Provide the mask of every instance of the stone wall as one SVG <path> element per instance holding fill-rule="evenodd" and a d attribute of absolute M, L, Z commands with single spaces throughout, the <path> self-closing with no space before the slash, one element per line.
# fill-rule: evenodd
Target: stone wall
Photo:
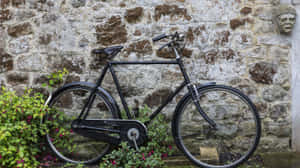
<path fill-rule="evenodd" d="M 0 0 L 0 75 L 1 85 L 13 88 L 19 92 L 23 91 L 25 86 L 30 87 L 37 91 L 45 92 L 40 86 L 45 80 L 45 75 L 64 67 L 71 71 L 67 81 L 87 81 L 94 82 L 103 67 L 107 58 L 103 58 L 90 53 L 91 49 L 120 44 L 125 46 L 124 51 L 113 60 L 169 60 L 174 57 L 166 51 L 157 52 L 158 44 L 153 45 L 151 38 L 162 33 L 167 33 L 177 31 L 187 33 L 187 47 L 184 53 L 186 67 L 193 81 L 203 83 L 210 81 L 233 86 L 239 88 L 255 102 L 262 118 L 263 132 L 260 149 L 266 151 L 285 151 L 290 149 L 291 129 L 290 98 L 290 69 L 289 58 L 291 45 L 289 37 L 280 36 L 271 19 L 271 11 L 276 3 L 271 0 L 131 0 L 124 1 L 119 0 Z M 151 107 L 157 106 L 183 79 L 177 66 L 170 65 L 158 66 L 124 66 L 116 68 L 123 90 L 131 107 L 140 106 L 147 104 Z M 103 87 L 115 95 L 116 93 L 111 77 L 107 75 Z M 176 103 L 184 93 L 180 94 L 164 112 L 170 119 Z"/>

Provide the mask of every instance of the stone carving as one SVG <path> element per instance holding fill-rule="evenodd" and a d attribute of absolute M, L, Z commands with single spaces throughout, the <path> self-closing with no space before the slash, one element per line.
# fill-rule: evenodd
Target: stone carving
<path fill-rule="evenodd" d="M 274 21 L 277 25 L 279 29 L 280 33 L 286 34 L 290 34 L 291 33 L 293 28 L 296 21 L 296 17 L 297 15 L 296 11 L 292 6 L 288 5 L 280 5 L 279 7 L 274 10 L 273 15 L 273 19 Z"/>

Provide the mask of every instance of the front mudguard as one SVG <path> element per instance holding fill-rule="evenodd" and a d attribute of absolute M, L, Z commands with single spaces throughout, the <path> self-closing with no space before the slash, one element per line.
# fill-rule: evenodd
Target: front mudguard
<path fill-rule="evenodd" d="M 73 87 L 82 87 L 95 88 L 96 86 L 95 84 L 87 82 L 71 82 L 73 83 L 69 83 L 59 88 L 52 94 L 50 94 L 50 95 L 46 102 L 47 104 L 45 105 L 51 104 L 52 101 L 59 93 L 64 91 Z M 104 89 L 100 87 L 97 88 L 97 93 L 102 94 L 100 95 L 104 97 L 103 98 L 109 102 L 111 107 L 112 107 L 113 111 L 113 117 L 115 118 L 119 118 L 121 117 L 121 113 L 119 109 L 118 105 L 113 97 Z"/>

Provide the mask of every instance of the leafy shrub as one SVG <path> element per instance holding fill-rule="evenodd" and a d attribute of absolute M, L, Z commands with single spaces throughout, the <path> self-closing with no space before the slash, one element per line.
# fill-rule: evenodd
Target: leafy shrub
<path fill-rule="evenodd" d="M 53 156 L 46 154 L 48 149 L 46 146 L 45 135 L 48 131 L 49 125 L 53 126 L 61 124 L 55 120 L 46 122 L 42 122 L 44 116 L 47 111 L 55 111 L 43 105 L 45 102 L 43 94 L 37 93 L 32 97 L 30 88 L 21 96 L 16 95 L 15 91 L 10 91 L 3 87 L 0 96 L 0 167 L 21 167 L 28 168 L 37 167 L 41 165 L 40 161 L 47 162 L 57 160 Z M 68 73 L 64 68 L 64 70 L 55 72 L 48 76 L 49 81 L 47 85 L 50 89 L 54 85 L 62 81 L 64 76 Z M 58 136 L 65 134 L 63 130 L 59 130 Z M 61 143 L 65 141 L 63 136 Z M 61 144 L 62 147 L 65 147 L 65 144 Z"/>
<path fill-rule="evenodd" d="M 30 90 L 26 91 L 24 95 L 18 96 L 12 91 L 3 88 L 2 92 L 0 96 L 0 131 L 0 167 L 37 167 L 39 163 L 36 158 L 40 154 L 42 149 L 40 146 L 41 138 L 46 132 L 46 124 L 40 124 L 46 109 L 48 108 L 44 106 L 44 100 L 42 94 L 37 94 L 34 96 L 29 96 Z"/>
<path fill-rule="evenodd" d="M 140 147 L 139 151 L 137 151 L 133 148 L 129 147 L 126 142 L 121 143 L 118 149 L 113 150 L 110 154 L 107 154 L 102 160 L 104 161 L 100 165 L 101 168 L 120 168 L 118 167 L 127 168 L 154 168 L 152 167 L 158 168 L 162 168 L 164 165 L 163 159 L 172 153 L 173 151 L 171 144 L 172 139 L 168 133 L 169 128 L 164 117 L 162 115 L 158 115 L 150 124 L 148 127 L 148 143 L 144 146 Z M 150 109 L 146 107 L 140 110 L 139 112 L 141 116 L 138 120 L 145 122 L 149 119 Z"/>

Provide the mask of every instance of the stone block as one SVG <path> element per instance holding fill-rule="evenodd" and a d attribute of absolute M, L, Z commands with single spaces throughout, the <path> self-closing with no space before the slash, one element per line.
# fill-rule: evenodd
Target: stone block
<path fill-rule="evenodd" d="M 8 44 L 9 50 L 10 52 L 16 55 L 26 53 L 28 53 L 31 47 L 30 44 L 31 38 L 26 36 L 24 36 L 14 39 L 12 39 Z"/>
<path fill-rule="evenodd" d="M 11 19 L 12 18 L 12 14 L 11 14 L 10 10 L 7 9 L 3 10 L 5 9 L 0 9 L 0 23 L 2 23 Z"/>
<path fill-rule="evenodd" d="M 18 37 L 30 34 L 34 33 L 33 32 L 31 24 L 28 22 L 24 23 L 23 23 L 15 25 L 10 25 L 7 30 L 8 34 L 13 37 Z"/>
<path fill-rule="evenodd" d="M 250 57 L 256 59 L 262 59 L 267 57 L 267 51 L 266 47 L 260 46 L 255 46 L 255 47 L 245 50 L 240 53 L 243 57 Z"/>
<path fill-rule="evenodd" d="M 270 49 L 270 50 L 269 54 L 271 58 L 276 60 L 284 62 L 288 62 L 289 58 L 289 48 L 284 48 L 276 46 L 272 46 Z"/>
<path fill-rule="evenodd" d="M 289 66 L 291 65 L 287 64 L 281 64 L 278 69 L 277 73 L 275 74 L 273 79 L 273 83 L 281 86 L 285 89 L 290 89 L 288 88 L 290 87 L 286 88 L 286 84 L 290 85 L 290 83 L 289 79 L 291 79 L 290 67 Z"/>
<path fill-rule="evenodd" d="M 241 14 L 246 15 L 250 14 L 252 12 L 252 8 L 250 7 L 243 7 L 240 11 Z"/>
<path fill-rule="evenodd" d="M 25 5 L 25 0 L 11 0 L 12 6 L 16 7 L 20 7 L 21 5 Z"/>
<path fill-rule="evenodd" d="M 106 46 L 117 44 L 119 44 L 127 42 L 127 30 L 125 24 L 123 24 L 123 23 L 120 16 L 114 16 L 110 18 L 109 18 L 107 22 L 104 24 L 99 25 L 96 27 L 97 39 L 98 43 L 99 43 Z"/>
<path fill-rule="evenodd" d="M 127 21 L 127 22 L 131 23 L 135 23 L 140 20 L 140 19 L 143 15 L 143 13 L 144 9 L 141 7 L 135 7 L 137 8 L 129 9 L 127 10 L 125 14 L 125 16 L 124 16 Z"/>
<path fill-rule="evenodd" d="M 63 53 L 55 54 L 49 54 L 47 57 L 47 68 L 53 71 L 54 70 L 61 70 L 64 68 L 66 68 L 70 73 L 73 72 L 80 74 L 84 72 L 85 68 L 85 62 L 83 58 L 79 56 L 79 54 L 78 53 L 70 52 L 61 52 Z"/>
<path fill-rule="evenodd" d="M 157 50 L 156 53 L 157 57 L 165 58 L 169 59 L 174 58 L 176 58 L 175 53 L 174 55 L 173 51 L 172 51 L 167 48 L 165 48 L 161 50 Z M 193 50 L 185 48 L 181 53 L 180 53 L 182 57 L 186 57 L 188 58 L 192 56 Z"/>
<path fill-rule="evenodd" d="M 44 45 L 48 45 L 51 41 L 53 37 L 51 34 L 41 34 L 39 37 L 39 44 Z"/>
<path fill-rule="evenodd" d="M 66 82 L 64 83 L 78 82 L 80 81 L 80 76 L 76 75 L 68 75 L 66 78 Z"/>
<path fill-rule="evenodd" d="M 0 2 L 0 6 L 2 9 L 7 8 L 10 4 L 10 0 L 1 0 Z"/>
<path fill-rule="evenodd" d="M 279 86 L 277 85 L 273 85 L 273 86 L 266 88 L 263 90 L 262 95 L 263 99 L 268 102 L 281 101 L 283 101 L 288 100 L 289 96 L 288 92 Z"/>
<path fill-rule="evenodd" d="M 132 52 L 139 53 L 137 54 L 143 55 L 148 54 L 152 54 L 153 50 L 152 52 L 152 46 L 149 40 L 143 40 L 136 42 L 132 43 L 128 46 L 129 47 L 125 49 L 126 53 L 129 54 Z"/>
<path fill-rule="evenodd" d="M 163 88 L 155 91 L 151 94 L 146 97 L 143 104 L 145 104 L 149 106 L 150 107 L 158 106 L 159 105 L 166 100 L 167 100 L 167 98 L 172 92 L 173 91 L 168 88 Z"/>
<path fill-rule="evenodd" d="M 13 60 L 12 56 L 7 53 L 1 48 L 0 49 L 0 72 L 3 73 L 1 72 L 6 72 L 12 70 L 13 70 Z"/>
<path fill-rule="evenodd" d="M 245 20 L 237 18 L 235 19 L 230 20 L 230 25 L 231 29 L 235 30 L 237 28 L 243 25 L 245 25 L 246 21 L 245 23 Z"/>
<path fill-rule="evenodd" d="M 255 45 L 255 41 L 253 33 L 248 31 L 243 31 L 241 32 L 237 32 L 233 33 L 232 37 L 231 40 L 232 38 L 231 44 L 232 48 L 238 49 L 238 50 L 251 48 L 252 47 Z"/>
<path fill-rule="evenodd" d="M 192 19 L 190 15 L 187 13 L 187 9 L 179 7 L 176 5 L 162 4 L 164 5 L 159 5 L 155 7 L 155 12 L 154 17 L 157 22 L 162 16 L 170 16 L 172 20 L 173 19 L 177 17 L 182 18 L 186 20 L 190 20 Z"/>
<path fill-rule="evenodd" d="M 6 46 L 6 42 L 7 36 L 5 32 L 4 28 L 1 27 L 1 24 L 0 26 L 0 40 L 1 38 L 0 43 L 0 51 L 2 49 L 3 50 Z"/>
<path fill-rule="evenodd" d="M 236 18 L 240 13 L 240 8 L 242 4 L 242 1 L 230 0 L 220 0 L 216 1 L 206 0 L 189 0 L 190 6 L 190 11 L 194 11 L 190 14 L 192 17 L 194 21 L 201 22 L 227 22 L 232 18 Z"/>
<path fill-rule="evenodd" d="M 272 21 L 273 13 L 274 8 L 272 6 L 268 6 L 264 5 L 263 6 L 259 6 L 254 9 L 254 11 L 253 15 L 258 17 L 263 20 L 265 20 Z"/>
<path fill-rule="evenodd" d="M 250 68 L 249 72 L 251 76 L 251 79 L 258 83 L 268 84 L 272 84 L 273 82 L 273 78 L 274 76 L 277 72 L 278 67 L 274 64 L 266 62 L 259 62 Z"/>
<path fill-rule="evenodd" d="M 72 0 L 71 3 L 74 8 L 77 8 L 85 6 L 86 2 L 86 0 Z"/>
<path fill-rule="evenodd" d="M 277 26 L 271 21 L 266 21 L 256 20 L 256 23 L 254 25 L 254 32 L 257 34 L 275 33 L 276 33 Z"/>
<path fill-rule="evenodd" d="M 23 55 L 19 57 L 18 56 L 17 63 L 17 69 L 22 71 L 33 72 L 31 71 L 36 71 L 40 72 L 45 71 L 45 66 L 42 59 L 40 54 L 38 53 L 32 53 L 34 54 L 27 55 Z"/>
<path fill-rule="evenodd" d="M 214 42 L 214 44 L 218 46 L 226 46 L 228 44 L 230 37 L 231 34 L 230 31 L 226 30 L 224 31 L 219 32 L 215 32 L 214 39 L 215 37 Z"/>
<path fill-rule="evenodd" d="M 29 19 L 33 18 L 35 15 L 36 17 L 36 13 L 32 11 L 25 9 L 24 10 L 20 9 L 19 10 L 18 9 L 14 15 L 14 17 L 15 17 L 17 21 L 22 21 L 22 22 Z"/>
<path fill-rule="evenodd" d="M 218 54 L 218 50 L 214 49 L 213 49 L 211 50 L 210 50 L 205 53 L 204 53 L 203 57 L 205 61 L 206 64 L 215 64 L 215 63 L 217 60 Z"/>
<path fill-rule="evenodd" d="M 33 81 L 33 84 L 37 84 L 40 85 L 44 83 L 48 83 L 49 80 L 48 79 L 47 75 L 40 75 L 36 77 L 35 77 Z"/>
<path fill-rule="evenodd" d="M 268 135 L 272 135 L 277 136 L 281 138 L 285 137 L 289 137 L 290 136 L 292 131 L 291 127 L 290 122 L 280 122 L 276 121 L 276 118 L 274 123 L 274 121 L 273 121 L 269 123 L 265 126 L 266 130 L 264 131 L 266 131 Z M 275 118 L 280 117 L 280 113 L 276 114 L 277 115 L 279 116 L 274 116 Z M 275 108 L 279 108 L 279 109 L 275 109 L 275 110 L 279 110 L 281 108 L 277 107 Z M 286 109 L 282 109 L 281 110 L 283 110 L 287 110 Z M 274 113 L 270 115 L 275 115 Z"/>
<path fill-rule="evenodd" d="M 277 123 L 280 121 L 287 121 L 290 115 L 288 114 L 290 109 L 289 106 L 291 105 L 289 104 L 284 103 L 286 104 L 281 103 L 283 104 L 277 104 L 270 107 L 270 112 L 269 112 L 270 114 L 269 115 L 272 120 L 277 121 Z"/>
<path fill-rule="evenodd" d="M 24 73 L 19 73 L 13 72 L 15 73 L 10 73 L 6 75 L 6 77 L 7 83 L 13 85 L 13 86 L 21 84 L 26 84 L 24 85 L 28 84 L 29 78 L 28 74 Z"/>
<path fill-rule="evenodd" d="M 102 68 L 111 58 L 107 58 L 109 57 L 105 54 L 91 54 L 91 61 L 89 67 L 90 69 L 94 70 L 98 70 Z"/>
<path fill-rule="evenodd" d="M 257 44 L 260 45 L 275 45 L 280 46 L 286 48 L 291 46 L 291 42 L 289 38 L 279 35 L 275 35 L 271 34 L 273 35 L 262 35 L 257 37 Z"/>

